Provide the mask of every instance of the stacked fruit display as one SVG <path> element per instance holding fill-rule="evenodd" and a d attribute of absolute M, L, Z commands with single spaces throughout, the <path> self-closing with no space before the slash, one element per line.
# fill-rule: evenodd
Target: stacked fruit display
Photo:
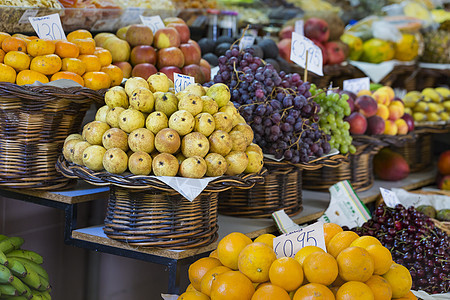
<path fill-rule="evenodd" d="M 426 88 L 421 91 L 412 91 L 407 93 L 402 99 L 405 105 L 405 111 L 412 115 L 414 119 L 414 121 L 419 123 L 428 121 L 431 122 L 445 121 L 446 122 L 450 121 L 450 89 L 443 87 L 438 87 L 436 88 Z"/>
<path fill-rule="evenodd" d="M 389 249 L 395 262 L 404 266 L 409 269 L 413 280 L 412 285 L 412 289 L 417 290 L 423 290 L 429 293 L 446 293 L 450 291 L 450 282 L 448 275 L 450 272 L 450 254 L 448 250 L 450 246 L 450 239 L 447 234 L 435 226 L 432 220 L 412 207 L 406 208 L 400 204 L 396 205 L 395 208 L 389 208 L 384 203 L 376 208 L 375 213 L 371 219 L 359 227 L 352 229 L 355 232 L 360 235 L 377 237 L 384 246 Z"/>
<path fill-rule="evenodd" d="M 109 50 L 112 54 L 113 63 L 122 69 L 125 78 L 136 77 L 141 77 L 145 79 L 159 71 L 166 74 L 173 81 L 173 73 L 185 74 L 194 77 L 197 83 L 203 83 L 210 80 L 210 66 L 208 62 L 202 59 L 199 45 L 194 41 L 190 39 L 190 32 L 189 28 L 183 20 L 179 18 L 166 18 L 164 21 L 166 27 L 160 28 L 154 34 L 149 27 L 142 24 L 135 24 L 119 29 L 116 34 L 108 33 L 99 33 L 94 38 L 98 44 Z"/>
<path fill-rule="evenodd" d="M 234 232 L 224 237 L 209 257 L 199 259 L 190 266 L 188 273 L 191 285 L 187 289 L 178 299 L 210 299 L 214 300 L 229 299 L 253 300 L 270 299 L 285 300 L 320 299 L 416 299 L 410 291 L 412 284 L 410 272 L 402 265 L 393 262 L 390 251 L 381 245 L 380 241 L 372 237 L 360 237 L 352 231 L 345 231 L 336 224 L 328 223 L 324 225 L 326 252 L 317 246 L 307 246 L 299 250 L 294 257 L 277 257 L 273 249 L 273 235 L 269 234 L 262 235 L 253 241 L 242 233 Z"/>
<path fill-rule="evenodd" d="M 91 33 L 85 30 L 77 30 L 67 34 L 67 40 L 46 40 L 35 37 L 16 34 L 11 36 L 7 33 L 0 32 L 1 47 L 0 52 L 0 81 L 15 83 L 19 85 L 32 84 L 36 81 L 46 83 L 60 79 L 69 79 L 94 90 L 104 89 L 121 84 L 123 77 L 122 70 L 116 66 L 112 65 L 112 57 L 109 51 L 98 46 L 92 37 Z"/>
<path fill-rule="evenodd" d="M 25 241 L 19 237 L 9 237 L 4 235 L 0 235 L 0 299 L 37 299 L 46 300 L 51 299 L 50 292 L 49 278 L 47 273 L 41 265 L 44 262 L 42 256 L 30 250 L 25 250 L 20 248 Z"/>
<path fill-rule="evenodd" d="M 237 175 L 244 172 L 251 173 L 258 172 L 263 166 L 262 150 L 256 145 L 252 144 L 253 132 L 251 128 L 239 114 L 230 101 L 230 92 L 225 84 L 216 84 L 207 89 L 198 84 L 189 85 L 185 90 L 176 94 L 172 93 L 171 82 L 165 74 L 159 72 L 150 76 L 147 81 L 139 77 L 131 78 L 126 81 L 125 88 L 119 86 L 111 89 L 105 94 L 106 105 L 98 109 L 95 120 L 84 126 L 82 134 L 74 134 L 67 137 L 63 151 L 66 159 L 95 171 L 105 170 L 115 174 L 123 174 L 127 169 L 134 175 L 149 175 L 152 171 L 155 176 L 180 176 L 192 178 L 201 178 L 205 176 Z"/>
<path fill-rule="evenodd" d="M 438 161 L 438 169 L 437 184 L 438 188 L 445 190 L 450 190 L 450 150 L 447 150 L 440 154 Z"/>
<path fill-rule="evenodd" d="M 359 91 L 357 95 L 350 92 L 346 92 L 349 96 L 350 107 L 352 107 L 352 114 L 346 119 L 350 124 L 350 133 L 357 134 L 380 135 L 378 134 L 395 135 L 406 134 L 414 129 L 414 123 L 411 115 L 405 113 L 405 108 L 401 99 L 395 97 L 393 89 L 388 86 L 383 86 L 373 92 L 366 90 Z"/>

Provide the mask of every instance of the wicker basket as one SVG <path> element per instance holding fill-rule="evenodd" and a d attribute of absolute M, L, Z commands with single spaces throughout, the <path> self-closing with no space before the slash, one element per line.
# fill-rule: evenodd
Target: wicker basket
<path fill-rule="evenodd" d="M 106 172 L 95 172 L 85 167 L 70 163 L 60 156 L 55 167 L 68 178 L 80 178 L 95 185 L 110 185 L 110 195 L 107 208 L 104 231 L 108 237 L 134 246 L 167 248 L 174 249 L 186 249 L 209 244 L 217 239 L 217 217 L 218 193 L 225 191 L 233 187 L 244 189 L 250 189 L 257 183 L 263 183 L 266 169 L 258 174 L 250 174 L 235 176 L 223 176 L 210 182 L 200 195 L 191 202 L 186 199 L 167 185 L 153 176 L 141 176 L 129 174 L 117 175 Z"/>
<path fill-rule="evenodd" d="M 410 172 L 412 173 L 421 171 L 431 166 L 433 159 L 432 138 L 432 134 L 424 132 L 421 133 L 419 132 L 416 139 L 407 142 L 403 145 L 399 146 L 391 146 L 390 149 L 402 155 L 407 162 L 410 168 Z"/>
<path fill-rule="evenodd" d="M 0 186 L 16 188 L 53 189 L 64 187 L 70 180 L 58 173 L 54 167 L 62 148 L 64 140 L 69 134 L 79 132 L 85 114 L 93 101 L 103 102 L 103 93 L 80 87 L 68 88 L 61 88 L 50 86 L 19 86 L 15 84 L 1 82 L 0 87 Z"/>

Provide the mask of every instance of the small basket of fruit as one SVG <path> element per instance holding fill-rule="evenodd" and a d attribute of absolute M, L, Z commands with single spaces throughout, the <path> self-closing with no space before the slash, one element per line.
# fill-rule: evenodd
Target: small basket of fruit
<path fill-rule="evenodd" d="M 209 244 L 217 238 L 217 213 L 218 193 L 233 187 L 247 189 L 264 180 L 263 158 L 259 146 L 252 144 L 253 132 L 230 102 L 230 91 L 225 84 L 216 84 L 206 89 L 201 84 L 191 84 L 186 89 L 175 94 L 171 80 L 163 73 L 157 72 L 146 80 L 140 77 L 132 77 L 126 81 L 124 87 L 119 86 L 109 89 L 105 94 L 105 105 L 98 109 L 94 120 L 83 128 L 82 134 L 74 134 L 66 138 L 63 154 L 58 161 L 57 169 L 69 178 L 79 178 L 96 185 L 110 185 L 110 194 L 106 214 L 104 231 L 108 237 L 136 246 L 167 247 L 174 249 L 184 249 Z"/>

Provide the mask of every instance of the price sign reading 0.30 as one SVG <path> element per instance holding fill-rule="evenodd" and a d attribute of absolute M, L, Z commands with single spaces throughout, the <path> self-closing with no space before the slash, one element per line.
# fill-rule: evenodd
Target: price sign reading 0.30
<path fill-rule="evenodd" d="M 53 14 L 48 16 L 38 17 L 30 17 L 29 20 L 32 26 L 39 38 L 44 39 L 57 40 L 62 39 L 66 39 L 66 38 L 61 22 L 59 14 Z"/>
<path fill-rule="evenodd" d="M 190 76 L 176 73 L 174 73 L 174 84 L 175 92 L 177 93 L 184 90 L 187 86 L 195 83 L 195 78 Z"/>

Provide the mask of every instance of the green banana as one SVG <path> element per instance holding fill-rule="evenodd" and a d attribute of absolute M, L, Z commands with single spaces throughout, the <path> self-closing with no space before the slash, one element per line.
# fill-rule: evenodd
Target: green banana
<path fill-rule="evenodd" d="M 10 270 L 7 267 L 0 265 L 0 284 L 5 284 L 10 283 L 13 279 L 13 275 L 12 275 Z"/>
<path fill-rule="evenodd" d="M 4 239 L 8 238 L 8 236 L 0 234 L 0 241 L 4 240 Z"/>
<path fill-rule="evenodd" d="M 37 272 L 36 272 L 30 268 L 26 268 L 25 266 L 27 273 L 25 277 L 21 278 L 22 281 L 30 287 L 36 290 L 41 290 L 42 286 L 40 277 Z"/>
<path fill-rule="evenodd" d="M 48 279 L 45 278 L 41 276 L 39 276 L 41 286 L 40 287 L 38 290 L 43 292 L 51 289 L 51 287 L 49 283 Z"/>
<path fill-rule="evenodd" d="M 46 270 L 40 265 L 32 261 L 26 259 L 20 258 L 15 258 L 18 260 L 28 269 L 31 269 L 38 273 L 41 277 L 43 277 L 48 280 L 48 274 Z"/>
<path fill-rule="evenodd" d="M 3 296 L 19 296 L 20 294 L 17 289 L 12 286 L 13 285 L 7 284 L 0 284 L 0 294 Z"/>
<path fill-rule="evenodd" d="M 22 263 L 16 259 L 12 258 L 10 258 L 9 261 L 9 263 L 7 267 L 9 268 L 12 274 L 21 278 L 25 277 L 27 275 L 27 271 Z"/>
<path fill-rule="evenodd" d="M 9 237 L 1 241 L 0 242 L 0 251 L 4 252 L 6 254 L 11 251 L 20 248 L 24 242 L 24 239 L 20 237 Z"/>
<path fill-rule="evenodd" d="M 2 265 L 7 266 L 8 264 L 8 259 L 5 254 L 1 251 L 0 252 L 0 265 Z"/>
<path fill-rule="evenodd" d="M 19 293 L 19 295 L 22 295 L 26 296 L 26 294 L 31 293 L 31 291 L 18 277 L 14 276 L 13 275 L 13 279 L 10 283 L 10 285 L 14 287 Z"/>
<path fill-rule="evenodd" d="M 33 251 L 20 249 L 19 249 L 11 251 L 7 255 L 7 257 L 15 257 L 27 259 L 32 261 L 38 264 L 42 264 L 43 262 L 43 257 L 37 253 Z"/>
<path fill-rule="evenodd" d="M 42 292 L 36 291 L 32 291 L 33 296 L 34 296 L 38 295 L 42 297 L 42 299 L 47 300 L 51 300 L 51 296 L 49 292 L 48 291 Z M 37 299 L 39 299 L 38 297 Z"/>
<path fill-rule="evenodd" d="M 28 298 L 23 296 L 13 296 L 11 297 L 6 298 L 4 299 L 13 300 L 28 300 L 32 298 Z"/>

